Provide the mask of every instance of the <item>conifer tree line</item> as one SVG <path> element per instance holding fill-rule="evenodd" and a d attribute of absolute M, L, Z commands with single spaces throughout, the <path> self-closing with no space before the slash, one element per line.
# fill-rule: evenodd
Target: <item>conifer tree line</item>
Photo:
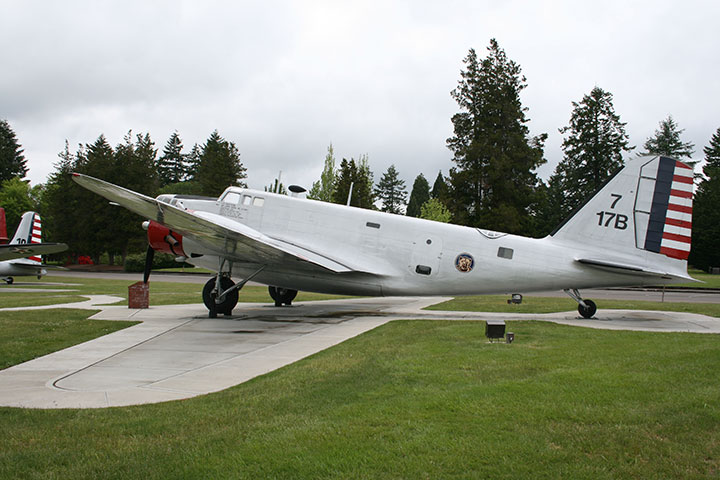
<path fill-rule="evenodd" d="M 520 66 L 509 58 L 496 40 L 492 38 L 482 59 L 472 48 L 464 59 L 458 84 L 450 93 L 459 110 L 451 119 L 454 134 L 446 141 L 452 157 L 446 176 L 440 171 L 434 176 L 417 175 L 409 191 L 394 163 L 376 180 L 367 154 L 336 160 L 334 145 L 329 144 L 320 176 L 306 195 L 311 199 L 535 237 L 546 236 L 616 171 L 631 154 L 665 155 L 684 160 L 691 159 L 696 145 L 682 140 L 683 131 L 669 114 L 640 148 L 631 145 L 620 115 L 615 111 L 612 94 L 597 85 L 572 104 L 568 124 L 557 129 L 563 135 L 562 158 L 547 181 L 540 180 L 536 172 L 545 162 L 544 145 L 548 134 L 529 135 L 527 108 L 521 104 L 520 94 L 528 85 Z M 159 150 L 147 134 L 127 135 L 123 142 L 112 148 L 104 136 L 71 152 L 67 143 L 47 184 L 30 189 L 20 179 L 28 172 L 23 151 L 7 121 L 0 122 L 0 204 L 7 209 L 9 227 L 25 209 L 37 208 L 45 218 L 46 231 L 56 240 L 70 243 L 74 251 L 97 257 L 102 253 L 124 257 L 129 252 L 145 249 L 139 221 L 123 209 L 97 201 L 93 194 L 75 186 L 67 174 L 72 171 L 89 174 L 146 194 L 173 193 L 217 196 L 229 185 L 244 185 L 247 174 L 236 145 L 214 131 L 204 144 L 185 148 L 177 130 Z M 702 269 L 720 265 L 720 251 L 714 246 L 720 232 L 720 127 L 703 151 L 707 164 L 697 179 L 690 263 Z M 287 193 L 279 177 L 264 190 L 279 193 Z"/>

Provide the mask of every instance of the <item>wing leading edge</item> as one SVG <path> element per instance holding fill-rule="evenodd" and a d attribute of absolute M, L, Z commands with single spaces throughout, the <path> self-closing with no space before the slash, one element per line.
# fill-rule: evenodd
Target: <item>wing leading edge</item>
<path fill-rule="evenodd" d="M 305 267 L 317 267 L 337 273 L 360 271 L 316 252 L 269 237 L 256 230 L 222 216 L 208 212 L 184 210 L 138 193 L 96 178 L 73 172 L 73 180 L 81 186 L 114 202 L 143 217 L 154 220 L 163 225 L 208 247 L 222 256 L 235 262 L 281 266 L 285 268 L 291 268 L 299 262 Z"/>

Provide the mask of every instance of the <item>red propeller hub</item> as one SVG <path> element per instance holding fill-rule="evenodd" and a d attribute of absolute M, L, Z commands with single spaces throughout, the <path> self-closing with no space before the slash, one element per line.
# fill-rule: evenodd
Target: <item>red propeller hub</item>
<path fill-rule="evenodd" d="M 164 226 L 154 221 L 150 221 L 147 227 L 148 241 L 151 247 L 156 251 L 167 253 L 177 256 L 188 256 L 183 252 L 182 241 L 182 237 L 179 233 L 173 232 Z"/>

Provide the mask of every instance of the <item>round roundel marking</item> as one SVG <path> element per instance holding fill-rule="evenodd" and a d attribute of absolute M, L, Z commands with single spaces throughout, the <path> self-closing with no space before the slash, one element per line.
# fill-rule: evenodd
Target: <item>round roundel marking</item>
<path fill-rule="evenodd" d="M 455 266 L 458 271 L 463 272 L 469 272 L 473 269 L 474 265 L 474 258 L 470 254 L 466 253 L 461 253 L 456 257 L 455 262 Z"/>

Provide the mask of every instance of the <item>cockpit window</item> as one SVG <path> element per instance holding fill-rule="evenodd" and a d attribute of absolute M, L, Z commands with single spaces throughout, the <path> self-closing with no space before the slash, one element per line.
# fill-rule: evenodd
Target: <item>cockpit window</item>
<path fill-rule="evenodd" d="M 258 207 L 262 207 L 264 204 L 264 198 L 259 197 L 255 197 L 253 201 L 253 205 Z"/>
<path fill-rule="evenodd" d="M 250 205 L 252 201 L 252 196 L 248 195 L 244 195 L 243 198 L 243 205 Z"/>
<path fill-rule="evenodd" d="M 238 193 L 232 192 L 228 192 L 223 199 L 223 202 L 231 204 L 238 204 L 240 200 L 240 196 Z"/>

